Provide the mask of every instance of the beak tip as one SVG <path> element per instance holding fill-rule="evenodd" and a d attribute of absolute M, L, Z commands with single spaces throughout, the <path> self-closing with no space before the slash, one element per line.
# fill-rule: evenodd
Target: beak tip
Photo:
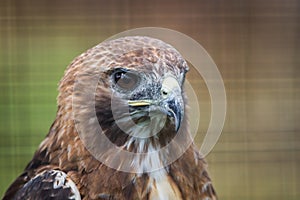
<path fill-rule="evenodd" d="M 169 101 L 169 105 L 168 109 L 169 109 L 168 115 L 174 119 L 175 130 L 177 133 L 180 128 L 182 120 L 183 111 L 181 110 L 181 106 L 178 104 L 174 102 L 170 103 Z"/>
<path fill-rule="evenodd" d="M 178 120 L 178 117 L 175 117 L 175 130 L 177 133 L 180 128 L 181 122 L 181 118 L 180 120 L 181 116 Z"/>
<path fill-rule="evenodd" d="M 178 123 L 175 123 L 175 131 L 178 132 L 178 131 L 180 127 L 180 125 Z"/>

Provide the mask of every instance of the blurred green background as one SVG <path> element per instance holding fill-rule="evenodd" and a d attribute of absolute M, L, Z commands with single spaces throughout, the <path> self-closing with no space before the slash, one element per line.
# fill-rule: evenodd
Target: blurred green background
<path fill-rule="evenodd" d="M 202 44 L 216 63 L 224 79 L 228 101 L 227 117 L 224 129 L 219 141 L 212 152 L 207 156 L 210 172 L 220 199 L 226 200 L 243 199 L 289 199 L 300 200 L 300 122 L 300 55 L 300 1 L 294 0 L 253 1 L 227 0 L 209 1 L 205 0 L 183 1 L 172 0 L 162 1 L 110 1 L 88 0 L 58 1 L 30 0 L 19 1 L 13 0 L 1 0 L 0 5 L 0 180 L 0 197 L 12 181 L 20 174 L 47 133 L 49 128 L 55 117 L 56 109 L 57 84 L 67 66 L 76 56 L 112 35 L 125 30 L 136 27 L 155 26 L 169 28 L 185 33 Z M 209 115 L 209 99 L 201 78 L 190 73 L 188 77 L 190 82 L 199 87 L 201 118 L 201 125 L 197 142 L 199 146 L 208 123 Z"/>

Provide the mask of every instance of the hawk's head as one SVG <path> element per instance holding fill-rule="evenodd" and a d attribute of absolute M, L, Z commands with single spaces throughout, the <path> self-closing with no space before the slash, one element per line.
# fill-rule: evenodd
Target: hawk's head
<path fill-rule="evenodd" d="M 67 80 L 73 81 L 73 88 L 75 84 L 77 89 L 73 89 L 73 107 L 74 105 L 74 97 L 79 109 L 79 115 L 85 116 L 84 119 L 92 118 L 90 113 L 96 112 L 97 121 L 105 135 L 116 145 L 132 152 L 147 152 L 150 143 L 152 147 L 163 147 L 175 136 L 177 132 L 185 122 L 184 112 L 185 108 L 183 86 L 185 75 L 188 69 L 187 63 L 173 47 L 159 40 L 147 37 L 126 37 L 104 42 L 78 57 L 68 69 L 60 87 L 60 96 L 59 101 L 65 101 L 65 98 L 69 98 L 68 92 L 72 93 L 68 87 L 70 82 Z M 93 131 L 88 124 L 85 124 L 87 132 Z M 88 89 L 95 95 L 90 96 L 85 94 Z M 90 87 L 96 83 L 96 87 Z"/>

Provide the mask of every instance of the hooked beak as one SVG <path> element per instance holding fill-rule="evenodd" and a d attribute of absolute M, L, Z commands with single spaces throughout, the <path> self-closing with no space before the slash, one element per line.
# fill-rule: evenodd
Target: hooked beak
<path fill-rule="evenodd" d="M 175 131 L 177 132 L 179 130 L 184 114 L 184 105 L 182 96 L 181 92 L 181 88 L 178 83 L 176 79 L 172 77 L 168 77 L 163 81 L 161 89 L 161 98 L 160 98 L 156 100 L 147 99 L 141 100 L 130 100 L 128 101 L 128 105 L 134 107 L 139 107 L 155 105 L 158 106 L 161 111 L 171 118 L 175 119 L 174 120 Z"/>
<path fill-rule="evenodd" d="M 166 112 L 166 113 L 169 117 L 174 118 L 175 131 L 177 132 L 179 130 L 182 120 L 183 112 L 182 105 L 181 101 L 177 100 L 177 98 L 172 97 L 167 99 L 162 102 L 162 106 Z"/>

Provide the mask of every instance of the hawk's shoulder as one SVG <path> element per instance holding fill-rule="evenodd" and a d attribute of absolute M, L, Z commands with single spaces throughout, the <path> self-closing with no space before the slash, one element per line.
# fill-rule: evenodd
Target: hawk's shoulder
<path fill-rule="evenodd" d="M 51 200 L 56 199 L 64 199 L 79 200 L 81 199 L 80 194 L 76 186 L 72 180 L 67 176 L 67 174 L 62 171 L 58 170 L 45 170 L 37 175 L 26 183 L 23 187 L 19 189 L 17 193 L 14 196 L 13 200 L 29 199 L 27 200 L 34 199 L 43 199 L 47 200 L 47 199 Z"/>

